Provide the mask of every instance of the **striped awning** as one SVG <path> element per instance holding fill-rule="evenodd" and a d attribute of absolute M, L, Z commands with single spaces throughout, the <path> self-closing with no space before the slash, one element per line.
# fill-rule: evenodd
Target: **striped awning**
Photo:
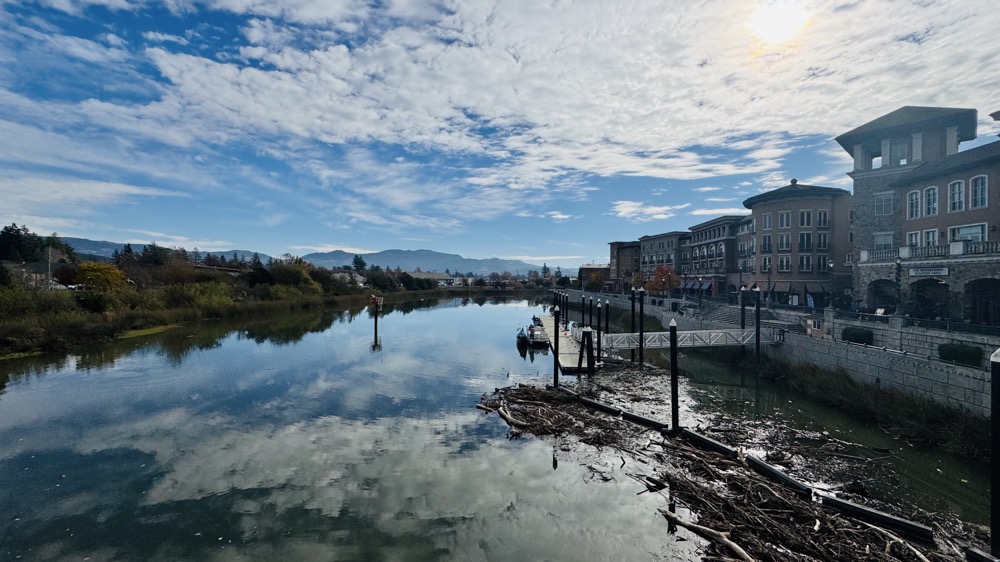
<path fill-rule="evenodd" d="M 789 286 L 790 286 L 789 282 L 776 282 L 773 287 L 773 291 L 781 293 L 784 292 L 789 292 Z"/>

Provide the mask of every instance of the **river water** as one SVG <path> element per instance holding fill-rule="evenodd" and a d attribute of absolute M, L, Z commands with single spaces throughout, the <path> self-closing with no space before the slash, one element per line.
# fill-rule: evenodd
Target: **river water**
<path fill-rule="evenodd" d="M 528 303 L 458 299 L 388 306 L 379 321 L 381 349 L 373 351 L 373 322 L 366 311 L 295 315 L 242 323 L 202 322 L 165 334 L 95 347 L 83 355 L 0 362 L 0 559 L 5 560 L 613 560 L 690 559 L 694 541 L 676 542 L 655 510 L 665 502 L 661 496 L 645 493 L 612 462 L 600 469 L 613 480 L 597 479 L 572 447 L 529 438 L 509 440 L 503 422 L 474 408 L 481 394 L 518 382 L 537 383 L 551 376 L 551 355 L 520 356 L 514 343 L 515 329 L 543 310 Z"/>
<path fill-rule="evenodd" d="M 374 349 L 373 322 L 367 311 L 317 312 L 243 322 L 201 322 L 161 335 L 97 346 L 83 354 L 0 362 L 0 559 L 5 560 L 494 560 L 694 560 L 695 541 L 677 541 L 655 510 L 666 502 L 629 478 L 618 462 L 602 461 L 564 442 L 508 438 L 508 428 L 496 417 L 473 408 L 480 395 L 509 384 L 549 382 L 552 368 L 550 354 L 518 354 L 513 335 L 543 307 L 524 301 L 454 299 L 388 305 L 379 322 L 380 348 Z M 988 468 L 910 447 L 834 412 L 769 387 L 755 393 L 729 391 L 739 376 L 699 357 L 681 358 L 695 391 L 681 400 L 736 416 L 771 416 L 798 427 L 825 430 L 899 449 L 901 481 L 895 493 L 978 520 L 988 511 Z"/>

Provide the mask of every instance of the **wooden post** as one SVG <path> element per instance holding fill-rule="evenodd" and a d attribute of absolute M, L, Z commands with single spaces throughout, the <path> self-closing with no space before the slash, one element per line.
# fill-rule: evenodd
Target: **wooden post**
<path fill-rule="evenodd" d="M 671 319 L 669 326 L 670 354 L 671 392 L 671 426 L 674 431 L 680 431 L 679 418 L 679 402 L 678 379 L 679 368 L 678 363 L 678 354 L 677 350 L 678 344 L 676 319 Z"/>
<path fill-rule="evenodd" d="M 560 335 L 559 332 L 560 310 L 559 306 L 556 306 L 553 310 L 555 325 L 555 332 L 553 342 L 554 361 L 553 374 L 553 386 L 558 389 L 559 385 L 559 339 Z"/>
<path fill-rule="evenodd" d="M 593 327 L 593 307 L 594 303 L 593 301 L 593 297 L 591 296 L 589 300 L 589 315 L 587 325 L 589 327 Z"/>
<path fill-rule="evenodd" d="M 610 301 L 606 297 L 605 304 L 605 326 L 604 333 L 609 335 L 610 331 L 609 325 L 610 313 Z"/>
<path fill-rule="evenodd" d="M 586 321 L 585 315 L 586 311 L 586 299 L 585 295 L 581 295 L 581 319 L 580 323 L 581 327 L 585 325 Z"/>
<path fill-rule="evenodd" d="M 992 476 L 991 489 L 991 554 L 995 557 L 1000 557 L 1000 494 L 998 490 L 1000 486 L 1000 418 L 1000 381 L 1000 348 L 991 355 L 991 433 L 992 448 L 991 459 L 991 472 Z"/>

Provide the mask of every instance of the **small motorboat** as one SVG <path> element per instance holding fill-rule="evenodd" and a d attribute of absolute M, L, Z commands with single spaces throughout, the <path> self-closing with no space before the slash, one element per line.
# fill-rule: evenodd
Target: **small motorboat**
<path fill-rule="evenodd" d="M 535 347 L 548 347 L 549 343 L 549 339 L 542 326 L 530 325 L 526 331 L 523 327 L 518 329 L 517 338 L 518 345 L 523 345 Z"/>

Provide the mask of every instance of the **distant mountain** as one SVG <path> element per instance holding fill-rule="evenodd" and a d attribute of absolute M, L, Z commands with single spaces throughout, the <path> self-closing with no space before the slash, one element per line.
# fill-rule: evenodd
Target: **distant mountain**
<path fill-rule="evenodd" d="M 98 256 L 110 259 L 115 251 L 124 249 L 125 243 L 105 241 L 96 241 L 87 239 L 67 237 L 61 237 L 63 241 L 73 247 L 77 254 Z M 251 260 L 255 252 L 246 250 L 228 250 L 224 251 L 200 251 L 202 259 L 208 255 L 225 257 L 228 261 L 235 253 L 239 259 Z M 141 252 L 147 244 L 132 244 L 133 252 Z M 267 262 L 270 256 L 258 253 L 259 257 L 263 262 Z M 193 248 L 185 248 L 189 253 L 193 252 Z"/>
<path fill-rule="evenodd" d="M 531 270 L 541 270 L 541 266 L 515 260 L 506 260 L 497 258 L 485 259 L 465 258 L 456 254 L 448 254 L 427 250 L 387 250 L 375 253 L 359 254 L 369 267 L 375 265 L 385 268 L 400 268 L 405 271 L 413 271 L 417 269 L 427 272 L 441 272 L 445 271 L 483 275 L 495 272 L 506 272 L 525 274 Z M 352 265 L 355 254 L 341 251 L 306 254 L 302 259 L 315 265 L 333 269 Z"/>

